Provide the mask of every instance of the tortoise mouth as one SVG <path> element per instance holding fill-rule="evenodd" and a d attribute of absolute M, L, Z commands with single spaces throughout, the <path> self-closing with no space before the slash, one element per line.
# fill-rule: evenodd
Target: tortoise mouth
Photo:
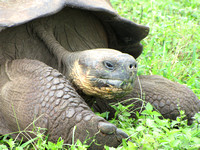
<path fill-rule="evenodd" d="M 133 88 L 134 79 L 136 78 L 133 77 L 128 80 L 113 79 L 105 78 L 107 79 L 103 78 L 93 78 L 89 80 L 92 82 L 93 86 L 95 86 L 101 89 L 101 88 L 106 87 L 110 88 L 109 87 L 112 89 L 113 88 L 117 88 L 123 90 L 124 92 L 129 91 L 131 91 Z"/>
<path fill-rule="evenodd" d="M 128 94 L 133 90 L 133 86 L 134 80 L 130 81 L 129 82 L 116 79 L 107 79 L 97 78 L 93 78 L 89 77 L 91 78 L 84 78 L 86 79 L 81 78 L 81 79 L 76 78 L 75 77 L 74 82 L 85 94 L 90 95 L 96 96 L 107 99 L 120 98 Z"/>
<path fill-rule="evenodd" d="M 130 93 L 133 89 L 133 85 L 135 80 L 134 79 L 130 80 L 126 80 L 112 79 L 96 78 L 92 78 L 91 80 L 90 78 L 92 89 L 93 89 L 93 93 L 96 93 L 96 95 L 101 97 L 104 98 L 109 99 L 116 98 L 120 98 Z"/>
<path fill-rule="evenodd" d="M 93 93 L 96 93 L 94 94 L 103 98 L 110 99 L 115 98 L 119 98 L 124 96 L 131 92 L 133 90 L 133 86 L 134 80 L 133 78 L 128 80 L 110 79 L 98 78 L 92 78 L 91 80 L 90 78 L 91 85 L 91 89 L 93 89 Z"/>

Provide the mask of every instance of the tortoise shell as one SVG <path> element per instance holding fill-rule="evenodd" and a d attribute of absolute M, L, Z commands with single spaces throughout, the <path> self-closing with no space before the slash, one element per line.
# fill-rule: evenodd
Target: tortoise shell
<path fill-rule="evenodd" d="M 60 11 L 65 7 L 80 9 L 88 11 L 92 13 L 98 17 L 102 22 L 107 32 L 108 36 L 109 44 L 109 48 L 113 48 L 119 50 L 123 52 L 128 53 L 136 58 L 140 55 L 143 49 L 140 41 L 148 35 L 149 29 L 148 27 L 137 24 L 118 15 L 116 11 L 113 9 L 109 0 L 41 0 L 43 1 L 37 0 L 2 0 L 0 3 L 0 31 L 8 27 L 11 27 L 19 25 L 41 17 L 49 16 L 56 13 Z"/>

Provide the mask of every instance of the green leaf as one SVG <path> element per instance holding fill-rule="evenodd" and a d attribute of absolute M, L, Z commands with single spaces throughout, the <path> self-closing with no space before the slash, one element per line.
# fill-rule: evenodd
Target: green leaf
<path fill-rule="evenodd" d="M 21 145 L 22 148 L 24 148 L 28 145 L 33 143 L 33 142 L 39 138 L 36 138 L 38 137 L 34 138 L 28 141 Z"/>
<path fill-rule="evenodd" d="M 149 103 L 147 103 L 146 107 L 145 107 L 147 111 L 152 112 L 153 110 L 153 106 Z"/>

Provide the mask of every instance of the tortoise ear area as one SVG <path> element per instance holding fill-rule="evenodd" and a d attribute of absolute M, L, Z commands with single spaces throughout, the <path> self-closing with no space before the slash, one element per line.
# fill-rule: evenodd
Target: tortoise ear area
<path fill-rule="evenodd" d="M 86 63 L 85 59 L 83 59 L 82 57 L 78 59 L 78 64 L 80 65 L 84 65 Z"/>

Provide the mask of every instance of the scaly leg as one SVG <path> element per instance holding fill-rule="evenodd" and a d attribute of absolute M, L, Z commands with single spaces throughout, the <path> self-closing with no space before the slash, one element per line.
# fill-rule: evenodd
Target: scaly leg
<path fill-rule="evenodd" d="M 1 66 L 0 87 L 0 118 L 3 117 L 4 121 L 0 123 L 0 131 L 2 131 L 0 134 L 4 134 L 8 132 L 22 131 L 24 130 L 29 131 L 36 127 L 43 127 L 47 129 L 47 134 L 49 134 L 49 140 L 56 141 L 60 137 L 65 140 L 65 143 L 72 144 L 72 136 L 75 140 L 79 139 L 83 142 L 86 138 L 90 138 L 94 137 L 101 146 L 100 147 L 93 143 L 90 149 L 101 149 L 104 144 L 115 147 L 119 145 L 122 138 L 127 138 L 126 134 L 118 129 L 113 125 L 107 122 L 102 118 L 95 115 L 87 105 L 83 99 L 78 95 L 69 82 L 62 74 L 41 62 L 35 60 L 21 59 L 7 62 Z M 3 129 L 5 125 L 7 128 Z M 92 139 L 87 142 L 90 143 Z"/>

